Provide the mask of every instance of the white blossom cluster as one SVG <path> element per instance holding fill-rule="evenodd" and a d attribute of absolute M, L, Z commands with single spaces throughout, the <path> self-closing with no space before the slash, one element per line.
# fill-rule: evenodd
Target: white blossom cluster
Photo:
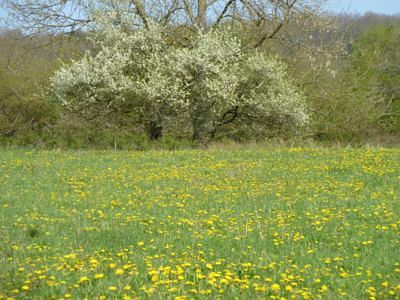
<path fill-rule="evenodd" d="M 148 97 L 150 101 L 158 101 L 167 98 L 176 99 L 175 92 L 179 94 L 172 77 L 163 66 L 167 64 L 167 57 L 162 54 L 167 48 L 158 26 L 152 24 L 150 30 L 140 30 L 133 32 L 124 30 L 119 26 L 115 26 L 110 22 L 109 26 L 102 25 L 99 31 L 94 37 L 100 50 L 94 55 L 88 53 L 81 59 L 63 67 L 52 77 L 51 86 L 54 96 L 66 106 L 75 109 L 91 108 L 100 110 L 126 100 L 126 95 L 135 94 Z"/>
<path fill-rule="evenodd" d="M 104 17 L 93 40 L 97 43 L 99 50 L 94 56 L 88 53 L 81 59 L 63 67 L 52 78 L 51 87 L 55 98 L 71 109 L 82 111 L 89 110 L 103 111 L 136 98 L 145 99 L 146 105 L 163 118 L 168 120 L 167 114 L 173 111 L 175 115 L 190 116 L 197 108 L 200 114 L 206 109 L 206 122 L 210 126 L 216 123 L 222 114 L 233 107 L 244 107 L 266 117 L 290 119 L 295 125 L 303 125 L 307 119 L 303 96 L 287 78 L 285 67 L 277 58 L 260 53 L 255 50 L 244 53 L 238 40 L 226 32 L 216 30 L 199 34 L 193 41 L 191 47 L 178 47 L 167 44 L 163 27 L 149 21 L 148 28 L 136 29 L 127 26 L 133 20 L 111 21 L 109 17 Z"/>
<path fill-rule="evenodd" d="M 255 51 L 246 60 L 244 65 L 247 70 L 247 76 L 243 77 L 244 83 L 249 87 L 247 92 L 243 94 L 242 98 L 243 104 L 254 106 L 255 110 L 266 116 L 285 121 L 289 118 L 295 125 L 300 126 L 304 125 L 308 119 L 304 97 L 301 92 L 288 78 L 285 65 L 277 58 L 273 56 L 269 56 Z"/>
<path fill-rule="evenodd" d="M 199 34 L 191 47 L 178 49 L 171 53 L 171 59 L 174 63 L 171 66 L 176 79 L 184 93 L 185 97 L 182 102 L 186 104 L 186 109 L 183 114 L 194 132 L 197 128 L 197 131 L 212 132 L 221 116 L 235 105 L 237 101 L 237 90 L 239 83 L 239 66 L 241 58 L 241 54 L 240 43 L 234 38 L 219 31 L 205 33 Z"/>
<path fill-rule="evenodd" d="M 67 107 L 79 106 L 80 108 L 89 107 L 95 105 L 105 104 L 109 106 L 114 102 L 123 101 L 125 93 L 130 90 L 132 82 L 125 72 L 129 67 L 130 61 L 129 53 L 118 52 L 111 48 L 103 48 L 94 58 L 87 53 L 80 61 L 73 61 L 71 66 L 66 66 L 62 68 L 52 77 L 51 86 L 56 99 L 60 101 Z"/>

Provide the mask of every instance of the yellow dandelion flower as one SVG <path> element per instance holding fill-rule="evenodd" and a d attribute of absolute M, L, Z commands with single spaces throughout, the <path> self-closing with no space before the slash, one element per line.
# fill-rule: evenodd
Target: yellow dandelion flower
<path fill-rule="evenodd" d="M 159 276 L 156 274 L 155 274 L 151 276 L 151 281 L 154 282 L 155 282 L 159 280 Z"/>
<path fill-rule="evenodd" d="M 275 283 L 271 285 L 271 290 L 276 292 L 279 291 L 281 290 L 279 289 L 281 289 L 279 284 Z"/>
<path fill-rule="evenodd" d="M 102 273 L 98 273 L 100 274 L 95 274 L 94 277 L 95 279 L 99 279 L 104 278 L 104 274 Z"/>
<path fill-rule="evenodd" d="M 116 275 L 123 275 L 125 271 L 122 269 L 117 269 L 115 272 Z"/>
<path fill-rule="evenodd" d="M 322 285 L 320 289 L 319 288 L 320 292 L 324 293 L 328 291 L 328 287 L 326 285 Z"/>
<path fill-rule="evenodd" d="M 225 279 L 227 278 L 222 278 L 220 281 L 221 284 L 227 284 L 225 285 L 229 284 L 229 280 Z"/>
<path fill-rule="evenodd" d="M 65 260 L 66 259 L 75 259 L 76 258 L 76 254 L 74 253 L 70 253 L 72 254 L 64 255 Z"/>
<path fill-rule="evenodd" d="M 78 282 L 78 284 L 79 284 L 89 281 L 89 278 L 86 276 L 84 276 L 80 278 Z"/>
<path fill-rule="evenodd" d="M 154 293 L 155 289 L 155 288 L 152 287 L 144 291 L 148 294 L 150 294 Z"/>

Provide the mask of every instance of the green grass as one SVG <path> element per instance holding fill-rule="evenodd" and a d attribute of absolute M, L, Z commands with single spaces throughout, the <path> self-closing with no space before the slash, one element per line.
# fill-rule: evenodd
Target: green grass
<path fill-rule="evenodd" d="M 165 152 L 59 151 L 2 151 L 0 161 L 0 299 L 11 297 L 28 299 L 71 298 L 75 299 L 150 298 L 154 299 L 213 298 L 329 299 L 400 299 L 400 149 L 268 149 L 249 149 Z"/>

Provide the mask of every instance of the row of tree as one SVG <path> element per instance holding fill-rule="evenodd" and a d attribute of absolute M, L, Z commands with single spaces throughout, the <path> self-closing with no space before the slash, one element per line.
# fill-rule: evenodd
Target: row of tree
<path fill-rule="evenodd" d="M 385 139 L 398 140 L 400 129 L 400 18 L 370 14 L 362 16 L 326 14 L 322 9 L 322 1 L 285 0 L 277 1 L 207 1 L 203 0 L 147 1 L 135 0 L 57 1 L 53 0 L 19 1 L 4 1 L 9 13 L 7 28 L 0 36 L 0 138 L 3 143 L 85 147 L 135 146 L 159 139 L 175 143 L 179 140 L 201 142 L 224 138 L 243 140 L 298 136 L 315 140 L 348 142 Z"/>

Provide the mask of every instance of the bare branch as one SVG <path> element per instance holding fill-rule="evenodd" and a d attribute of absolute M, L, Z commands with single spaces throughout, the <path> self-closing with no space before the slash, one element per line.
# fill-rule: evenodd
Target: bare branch
<path fill-rule="evenodd" d="M 229 0 L 226 4 L 218 17 L 215 22 L 213 26 L 213 27 L 217 27 L 220 23 L 223 18 L 225 17 L 226 13 L 231 5 L 233 5 L 231 4 L 237 0 Z"/>
<path fill-rule="evenodd" d="M 136 10 L 137 13 L 143 22 L 144 25 L 147 29 L 148 25 L 148 16 L 144 8 L 142 0 L 132 0 L 135 6 Z"/>
<path fill-rule="evenodd" d="M 189 2 L 188 0 L 183 0 L 184 8 L 185 11 L 189 19 L 192 24 L 195 24 L 195 19 L 193 11 L 192 6 Z"/>
<path fill-rule="evenodd" d="M 259 47 L 263 44 L 265 40 L 270 39 L 275 37 L 282 28 L 283 27 L 285 23 L 287 23 L 290 16 L 293 8 L 296 3 L 299 0 L 292 0 L 292 2 L 288 1 L 286 1 L 285 6 L 284 15 L 282 19 L 274 29 L 271 33 L 266 32 L 263 34 L 261 36 L 255 45 L 255 49 Z M 276 17 L 277 13 L 275 13 Z M 274 8 L 277 9 L 278 7 Z"/>

